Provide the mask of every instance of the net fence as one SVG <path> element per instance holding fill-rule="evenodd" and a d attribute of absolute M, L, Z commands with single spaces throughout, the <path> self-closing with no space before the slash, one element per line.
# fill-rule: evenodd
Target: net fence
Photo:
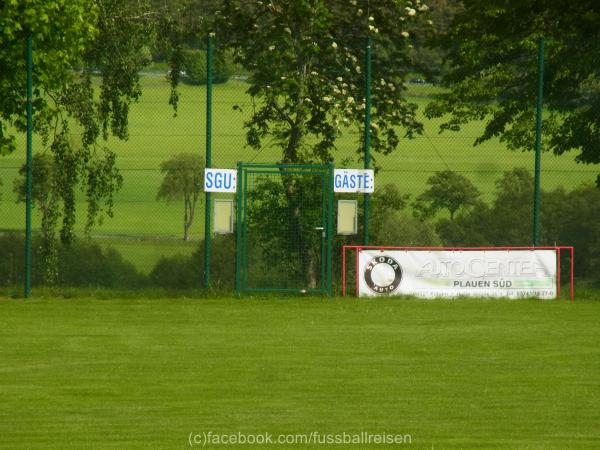
<path fill-rule="evenodd" d="M 58 252 L 58 275 L 53 284 L 83 287 L 197 289 L 203 288 L 204 259 L 204 196 L 199 186 L 191 209 L 186 212 L 185 197 L 168 183 L 168 175 L 179 181 L 190 174 L 202 174 L 206 148 L 206 85 L 181 83 L 177 115 L 168 103 L 171 88 L 163 70 L 144 72 L 141 77 L 143 96 L 131 107 L 128 140 L 110 139 L 106 144 L 117 153 L 117 166 L 123 178 L 123 186 L 115 195 L 114 217 L 106 217 L 85 236 L 85 195 L 77 197 L 77 238 L 74 245 Z M 498 138 L 473 146 L 483 130 L 483 123 L 473 122 L 458 131 L 439 133 L 440 119 L 426 119 L 422 110 L 444 88 L 417 78 L 406 82 L 406 98 L 418 106 L 418 117 L 423 123 L 423 133 L 400 140 L 397 150 L 387 155 L 373 154 L 373 167 L 376 171 L 376 191 L 371 197 L 369 216 L 369 243 L 373 245 L 435 245 L 458 246 L 495 245 L 528 245 L 532 244 L 534 153 L 510 151 Z M 598 167 L 579 165 L 569 152 L 562 155 L 542 154 L 541 184 L 542 188 L 541 245 L 575 245 L 576 277 L 598 283 L 599 278 L 594 268 L 600 257 L 600 191 L 594 184 Z M 238 162 L 276 164 L 282 160 L 282 148 L 269 140 L 257 151 L 246 144 L 247 127 L 254 105 L 248 91 L 248 74 L 234 72 L 226 81 L 213 85 L 212 167 L 235 169 Z M 22 183 L 25 158 L 25 136 L 18 136 L 17 151 L 0 159 L 0 286 L 17 289 L 24 283 L 24 236 L 25 208 L 17 187 Z M 235 281 L 235 235 L 213 235 L 211 241 L 211 286 L 233 290 Z M 334 167 L 362 168 L 362 135 L 359 131 L 347 128 L 338 137 L 332 154 Z M 334 237 L 334 287 L 340 276 L 339 247 L 344 244 L 363 244 L 363 196 L 336 194 L 335 199 L 359 199 L 358 234 Z M 40 230 L 42 210 L 34 203 L 33 287 L 46 285 Z M 47 152 L 39 140 L 34 138 L 34 154 Z M 297 242 L 303 238 L 292 234 L 282 239 Z M 212 198 L 234 198 L 234 194 L 218 194 Z M 257 252 L 261 242 L 248 243 Z M 201 175 L 191 183 L 202 183 Z"/>

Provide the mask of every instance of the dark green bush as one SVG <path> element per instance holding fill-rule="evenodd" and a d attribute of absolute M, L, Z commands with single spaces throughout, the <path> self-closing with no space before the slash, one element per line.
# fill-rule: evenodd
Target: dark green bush
<path fill-rule="evenodd" d="M 516 169 L 504 174 L 497 182 L 496 198 L 490 207 L 482 203 L 467 212 L 459 213 L 454 220 L 440 219 L 436 224 L 437 231 L 446 246 L 532 246 L 532 220 L 533 178 L 523 169 Z M 575 247 L 575 273 L 577 277 L 584 278 L 593 283 L 600 283 L 600 275 L 597 268 L 600 264 L 600 190 L 596 185 L 588 184 L 567 193 L 562 187 L 549 192 L 542 192 L 541 201 L 541 245 L 563 245 Z"/>
<path fill-rule="evenodd" d="M 60 246 L 58 253 L 58 274 L 56 285 L 61 286 L 84 287 L 134 288 L 142 286 L 146 283 L 145 277 L 137 272 L 132 264 L 125 261 L 119 253 L 113 249 L 103 250 L 99 245 L 85 242 L 76 242 L 68 247 Z M 24 253 L 24 237 L 18 233 L 8 233 L 0 236 L 0 286 L 15 286 L 24 284 L 24 272 L 25 268 Z M 41 239 L 37 236 L 33 238 L 32 251 L 32 285 L 41 285 L 43 280 L 44 262 L 41 256 Z"/>
<path fill-rule="evenodd" d="M 400 212 L 391 212 L 377 222 L 371 225 L 371 233 L 373 243 L 379 245 L 402 246 L 440 246 L 442 243 L 433 225 L 427 222 L 423 222 L 412 216 L 406 213 Z"/>
<path fill-rule="evenodd" d="M 193 256 L 177 255 L 169 257 L 161 257 L 149 275 L 150 283 L 154 286 L 171 289 L 182 289 L 201 288 L 203 281 L 202 261 L 198 256 L 196 251 Z"/>
<path fill-rule="evenodd" d="M 181 78 L 184 83 L 195 85 L 202 85 L 207 83 L 207 53 L 203 50 L 186 50 L 184 53 L 184 59 L 182 68 L 185 73 Z M 223 83 L 228 81 L 232 74 L 232 65 L 229 58 L 226 54 L 220 53 L 214 55 L 213 64 L 213 83 Z"/>
<path fill-rule="evenodd" d="M 395 184 L 387 184 L 376 189 L 371 198 L 369 238 L 372 244 L 377 245 L 404 246 L 434 246 L 441 245 L 441 241 L 431 223 L 419 220 L 409 214 L 406 210 L 409 204 L 410 196 L 400 192 Z"/>
<path fill-rule="evenodd" d="M 15 233 L 7 233 L 0 235 L 0 286 L 14 286 L 23 284 L 24 276 L 24 239 Z"/>
<path fill-rule="evenodd" d="M 145 285 L 145 277 L 138 272 L 132 264 L 124 260 L 120 253 L 113 248 L 103 249 L 97 244 L 83 242 L 79 242 L 69 247 L 61 247 L 59 251 L 58 284 L 62 286 L 85 287 L 136 288 Z"/>
<path fill-rule="evenodd" d="M 202 241 L 197 249 L 189 256 L 177 255 L 170 257 L 162 257 L 155 266 L 149 276 L 149 281 L 152 286 L 174 289 L 193 289 L 203 287 L 204 275 L 204 241 Z M 217 236 L 212 239 L 211 254 L 211 287 L 221 289 L 233 289 L 235 284 L 235 237 L 231 235 Z"/>

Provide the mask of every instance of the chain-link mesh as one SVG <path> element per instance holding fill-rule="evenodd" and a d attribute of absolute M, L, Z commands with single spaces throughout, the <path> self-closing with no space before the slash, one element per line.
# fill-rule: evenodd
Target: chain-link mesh
<path fill-rule="evenodd" d="M 328 270 L 331 264 L 331 232 L 330 201 L 331 191 L 330 168 L 325 166 L 255 165 L 241 165 L 238 193 L 240 197 L 238 204 L 241 226 L 239 232 L 240 241 L 239 290 L 278 290 L 308 292 L 329 292 Z"/>
<path fill-rule="evenodd" d="M 206 86 L 182 83 L 176 116 L 168 102 L 171 89 L 163 71 L 141 74 L 142 97 L 130 110 L 128 141 L 111 140 L 106 144 L 117 153 L 117 164 L 123 179 L 123 187 L 115 196 L 114 218 L 107 218 L 86 237 L 83 233 L 85 202 L 83 193 L 78 200 L 78 238 L 72 248 L 59 250 L 59 284 L 80 286 L 190 288 L 202 287 L 203 262 L 204 196 L 200 194 L 194 204 L 193 218 L 186 215 L 182 196 L 158 194 L 167 174 L 165 163 L 185 153 L 204 158 L 206 135 Z M 497 137 L 474 147 L 473 143 L 483 130 L 483 123 L 474 122 L 455 132 L 438 133 L 442 119 L 426 119 L 422 110 L 444 88 L 417 80 L 406 82 L 406 100 L 417 104 L 424 131 L 411 139 L 401 139 L 397 150 L 386 156 L 373 152 L 373 166 L 376 170 L 376 191 L 373 195 L 369 217 L 371 245 L 532 245 L 534 153 L 510 151 Z M 597 242 L 600 205 L 600 193 L 593 183 L 599 169 L 575 163 L 572 152 L 560 156 L 543 153 L 541 177 L 542 190 L 541 241 L 542 245 L 576 245 L 576 273 L 580 278 L 599 279 L 593 268 L 600 257 Z M 235 74 L 227 81 L 213 86 L 212 167 L 235 168 L 238 162 L 276 164 L 282 160 L 282 150 L 267 140 L 259 151 L 246 146 L 246 124 L 254 108 L 244 74 Z M 13 187 L 22 176 L 19 172 L 25 160 L 25 140 L 22 136 L 15 153 L 0 158 L 0 253 L 0 286 L 20 286 L 24 278 L 23 236 L 25 209 Z M 264 271 L 270 256 L 261 253 L 262 226 L 250 220 L 248 246 L 248 286 L 258 287 L 264 282 L 277 287 L 311 287 L 303 265 L 281 268 L 286 273 Z M 233 289 L 235 280 L 235 235 L 212 236 L 211 282 L 213 286 Z M 362 168 L 362 133 L 348 128 L 337 137 L 332 163 L 337 167 Z M 33 286 L 43 284 L 43 262 L 40 252 L 40 210 L 34 207 Z M 256 176 L 250 180 L 249 211 L 263 187 L 272 182 L 276 193 L 285 186 L 281 174 Z M 334 276 L 339 279 L 339 245 L 363 242 L 361 216 L 356 236 L 336 237 L 334 244 Z M 467 192 L 457 205 L 433 190 L 446 180 L 446 197 L 459 188 Z M 278 239 L 301 239 L 274 225 L 269 226 Z M 335 198 L 358 198 L 362 215 L 362 195 L 340 194 Z M 296 200 L 310 206 L 313 200 L 308 193 Z M 35 139 L 34 153 L 44 152 L 41 141 Z M 234 197 L 230 194 L 214 194 L 213 198 Z M 301 253 L 301 244 L 291 252 Z"/>

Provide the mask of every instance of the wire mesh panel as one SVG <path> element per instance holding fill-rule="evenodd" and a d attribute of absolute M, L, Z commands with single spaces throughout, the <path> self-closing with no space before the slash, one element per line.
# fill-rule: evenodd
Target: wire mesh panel
<path fill-rule="evenodd" d="M 51 286 L 170 289 L 198 289 L 204 286 L 202 274 L 210 273 L 211 288 L 230 289 L 238 282 L 246 289 L 320 290 L 329 271 L 319 251 L 319 229 L 332 207 L 321 207 L 322 193 L 316 194 L 326 176 L 327 166 L 276 166 L 282 159 L 282 147 L 275 139 L 264 139 L 259 149 L 247 144 L 254 108 L 265 100 L 253 95 L 253 73 L 235 64 L 223 44 L 215 43 L 215 59 L 229 60 L 228 77 L 215 76 L 212 103 L 207 102 L 207 85 L 183 75 L 176 116 L 169 102 L 171 91 L 164 62 L 157 61 L 140 75 L 141 97 L 131 105 L 126 141 L 113 137 L 101 144 L 112 152 L 123 185 L 113 193 L 113 214 L 101 214 L 101 218 L 87 231 L 87 193 L 76 190 L 75 241 L 69 246 L 60 244 L 60 216 L 53 234 L 43 233 L 48 202 L 55 202 L 57 193 L 51 190 L 55 154 L 37 133 L 33 141 L 33 218 L 32 287 Z M 367 215 L 362 195 L 336 193 L 336 199 L 359 200 L 357 235 L 334 236 L 335 279 L 341 282 L 339 246 L 364 244 L 404 246 L 531 246 L 534 203 L 534 153 L 513 151 L 500 136 L 479 143 L 486 121 L 473 121 L 451 131 L 441 127 L 447 118 L 426 116 L 424 110 L 448 89 L 437 83 L 415 78 L 404 82 L 402 94 L 416 109 L 416 118 L 423 126 L 422 131 L 409 136 L 402 127 L 397 127 L 398 145 L 392 152 L 380 151 L 372 144 L 369 166 L 376 171 L 375 188 Z M 579 164 L 571 151 L 557 154 L 543 152 L 541 170 L 540 245 L 575 245 L 576 251 L 575 272 L 578 278 L 597 285 L 600 281 L 597 268 L 600 257 L 600 191 L 595 185 L 599 167 Z M 0 289 L 20 288 L 25 279 L 24 236 L 25 134 L 9 127 L 16 138 L 16 150 L 0 159 Z M 243 206 L 247 211 L 243 280 L 236 280 L 236 236 L 206 233 L 205 221 L 211 221 L 201 189 L 209 136 L 213 145 L 211 163 L 214 168 L 235 168 L 237 161 L 261 162 L 270 166 L 244 165 L 248 186 Z M 364 168 L 364 125 L 336 124 L 335 147 L 327 157 L 303 159 L 318 162 L 331 160 L 335 167 L 353 169 Z M 374 88 L 372 135 L 377 136 L 379 99 Z M 305 136 L 302 145 L 307 150 L 318 144 L 318 136 Z M 373 68 L 373 87 L 384 82 L 376 63 Z M 204 61 L 205 47 L 190 55 L 190 60 Z M 373 40 L 373 59 L 386 50 Z M 80 142 L 80 131 L 74 127 L 69 139 Z M 101 79 L 92 77 L 93 88 L 99 92 Z M 207 110 L 211 111 L 214 127 L 207 127 Z M 533 117 L 522 129 L 535 129 Z M 234 194 L 220 194 L 212 199 L 232 198 Z M 293 196 L 286 189 L 298 182 Z M 293 208 L 301 214 L 294 225 Z M 206 267 L 205 248 L 211 253 Z"/>
<path fill-rule="evenodd" d="M 256 291 L 331 292 L 332 209 L 331 167 L 324 165 L 315 166 L 293 165 L 239 165 L 238 181 L 237 291 Z"/>

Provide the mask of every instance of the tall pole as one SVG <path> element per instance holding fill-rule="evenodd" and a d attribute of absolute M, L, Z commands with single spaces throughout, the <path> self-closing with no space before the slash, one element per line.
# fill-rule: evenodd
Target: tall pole
<path fill-rule="evenodd" d="M 371 117 L 371 53 L 372 41 L 369 35 L 366 42 L 365 65 L 365 103 L 364 126 L 364 169 L 370 169 L 370 139 Z M 364 245 L 369 245 L 369 213 L 370 195 L 366 193 L 364 195 Z"/>
<path fill-rule="evenodd" d="M 213 62 L 213 38 L 211 33 L 207 39 L 207 78 L 206 101 L 206 169 L 212 166 L 211 156 L 212 144 L 212 84 Z M 204 287 L 209 289 L 210 283 L 211 246 L 211 194 L 205 191 L 205 206 L 204 259 Z"/>
<path fill-rule="evenodd" d="M 31 287 L 32 231 L 32 170 L 32 132 L 33 128 L 32 117 L 33 113 L 32 100 L 32 74 L 33 70 L 32 41 L 32 33 L 28 31 L 26 40 L 27 92 L 26 110 L 27 118 L 26 157 L 26 165 L 27 169 L 26 180 L 26 227 L 25 250 L 25 277 L 24 298 L 30 297 Z"/>
<path fill-rule="evenodd" d="M 542 126 L 543 93 L 544 81 L 544 39 L 540 38 L 538 42 L 538 86 L 536 112 L 536 126 L 535 149 L 535 175 L 534 198 L 533 225 L 533 242 L 534 246 L 539 246 L 540 222 L 541 192 L 541 148 Z"/>

